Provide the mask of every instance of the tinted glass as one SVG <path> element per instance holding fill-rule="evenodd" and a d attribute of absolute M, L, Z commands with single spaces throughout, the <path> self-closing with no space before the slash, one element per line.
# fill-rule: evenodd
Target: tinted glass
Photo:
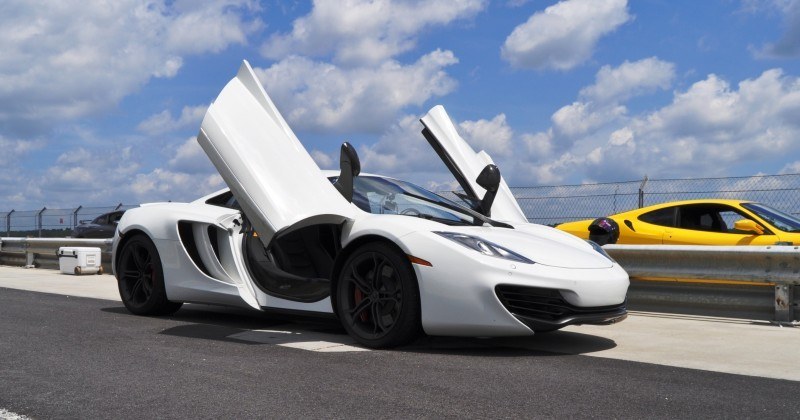
<path fill-rule="evenodd" d="M 661 226 L 672 227 L 674 226 L 674 221 L 675 207 L 670 207 L 657 210 L 655 210 L 641 215 L 637 218 L 641 221 Z"/>

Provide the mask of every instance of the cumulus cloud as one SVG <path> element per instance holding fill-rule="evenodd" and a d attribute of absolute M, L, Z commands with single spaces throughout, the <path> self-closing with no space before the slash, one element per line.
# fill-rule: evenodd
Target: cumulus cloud
<path fill-rule="evenodd" d="M 583 181 L 598 181 L 636 179 L 647 173 L 650 177 L 703 176 L 722 176 L 730 174 L 730 168 L 747 163 L 760 162 L 767 164 L 780 161 L 782 156 L 800 154 L 800 144 L 796 140 L 800 134 L 800 124 L 795 117 L 800 111 L 800 79 L 785 74 L 779 69 L 771 69 L 754 78 L 744 80 L 735 85 L 712 73 L 685 90 L 674 92 L 671 103 L 653 111 L 638 115 L 617 114 L 603 121 L 600 117 L 590 130 L 581 129 L 566 132 L 556 124 L 545 132 L 522 135 L 520 149 L 530 153 L 525 162 L 518 158 L 516 167 L 521 179 L 539 183 L 560 183 L 580 173 Z M 565 120 L 576 122 L 623 105 L 609 104 L 583 114 L 578 113 Z M 797 164 L 782 164 L 773 171 L 790 172 L 798 170 Z M 568 135 L 572 136 L 568 143 L 563 140 Z"/>
<path fill-rule="evenodd" d="M 626 61 L 618 67 L 604 66 L 597 72 L 595 84 L 582 89 L 580 95 L 589 100 L 600 102 L 624 101 L 632 97 L 651 92 L 660 89 L 669 89 L 675 76 L 675 67 L 673 63 L 660 60 L 656 56 L 632 62 Z"/>
<path fill-rule="evenodd" d="M 0 153 L 0 164 L 3 164 L 3 167 L 8 168 L 8 165 L 13 162 L 18 158 L 30 152 L 44 148 L 45 142 L 41 140 L 30 140 L 10 139 L 6 138 L 0 134 L 0 149 L 3 153 Z"/>
<path fill-rule="evenodd" d="M 224 187 L 224 183 L 193 137 L 181 143 L 167 146 L 160 150 L 143 145 L 111 145 L 100 148 L 88 148 L 80 147 L 58 156 L 54 164 L 41 173 L 24 181 L 16 180 L 25 184 L 25 197 L 3 197 L 4 201 L 13 203 L 18 207 L 36 208 L 44 205 L 50 208 L 72 208 L 80 204 L 86 205 L 92 203 L 106 205 L 121 202 L 125 204 L 159 201 L 188 201 Z M 149 167 L 145 165 L 156 156 L 169 162 L 163 167 Z"/>
<path fill-rule="evenodd" d="M 783 21 L 783 32 L 780 38 L 776 42 L 767 44 L 759 49 L 755 50 L 756 56 L 767 58 L 794 58 L 800 56 L 800 0 L 771 0 L 764 2 L 756 2 L 750 1 L 746 2 L 751 8 L 758 9 L 768 8 L 776 10 L 782 15 Z"/>
<path fill-rule="evenodd" d="M 342 65 L 374 65 L 414 48 L 418 34 L 425 29 L 472 17 L 485 8 L 487 0 L 348 0 L 344 1 L 326 0 L 315 0 L 310 14 L 294 20 L 292 32 L 273 35 L 262 47 L 262 54 L 266 57 L 278 60 L 294 55 L 321 57 L 332 56 L 334 61 Z"/>
<path fill-rule="evenodd" d="M 456 81 L 446 74 L 444 68 L 459 62 L 451 51 L 436 50 L 423 56 L 415 62 L 407 65 L 391 60 L 374 67 L 341 68 L 333 64 L 313 61 L 304 57 L 292 56 L 265 69 L 255 68 L 256 73 L 293 128 L 304 130 L 335 132 L 380 132 L 393 121 L 401 110 L 410 105 L 420 105 L 432 97 L 445 95 L 455 89 Z"/>
<path fill-rule="evenodd" d="M 483 119 L 475 121 L 464 121 L 458 124 L 463 138 L 477 151 L 484 150 L 492 156 L 509 156 L 512 152 L 512 141 L 513 132 L 511 128 L 507 123 L 505 114 L 500 114 L 489 120 Z"/>
<path fill-rule="evenodd" d="M 501 51 L 501 56 L 514 67 L 530 69 L 547 69 L 568 70 L 584 62 L 590 58 L 597 43 L 601 37 L 612 32 L 633 17 L 628 13 L 627 0 L 565 0 L 532 15 L 526 22 L 516 27 L 506 39 Z"/>
<path fill-rule="evenodd" d="M 174 155 L 168 160 L 168 165 L 171 170 L 189 174 L 208 173 L 216 171 L 212 164 L 194 136 L 189 138 L 175 149 Z"/>
<path fill-rule="evenodd" d="M 260 27 L 260 21 L 244 19 L 242 11 L 257 6 L 246 0 L 165 1 L 122 0 L 111 2 L 96 0 L 72 0 L 43 4 L 21 0 L 4 1 L 0 22 L 0 105 L 0 128 L 7 132 L 40 131 L 48 127 L 42 121 L 56 122 L 85 116 L 108 109 L 155 77 L 172 77 L 181 68 L 184 56 L 219 51 L 232 44 L 244 44 L 248 32 Z"/>
<path fill-rule="evenodd" d="M 189 127 L 198 127 L 204 116 L 208 105 L 192 106 L 184 106 L 178 118 L 174 118 L 169 110 L 165 110 L 149 117 L 140 123 L 137 127 L 138 130 L 150 135 L 157 135 L 172 132 Z"/>

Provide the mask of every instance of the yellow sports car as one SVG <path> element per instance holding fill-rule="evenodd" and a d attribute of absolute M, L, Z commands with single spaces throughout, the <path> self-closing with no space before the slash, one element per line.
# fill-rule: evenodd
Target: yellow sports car
<path fill-rule="evenodd" d="M 599 224 L 610 232 L 618 227 L 618 237 L 616 243 L 625 244 L 723 245 L 772 245 L 776 244 L 795 245 L 800 244 L 800 219 L 760 203 L 738 200 L 707 199 L 663 203 L 613 215 L 604 219 L 586 220 L 560 224 L 556 228 L 589 240 L 591 224 L 594 230 Z M 616 232 L 606 236 L 605 243 L 615 243 Z"/>

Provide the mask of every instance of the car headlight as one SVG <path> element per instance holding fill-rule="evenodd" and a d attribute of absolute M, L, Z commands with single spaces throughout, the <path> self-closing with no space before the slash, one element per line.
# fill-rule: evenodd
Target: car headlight
<path fill-rule="evenodd" d="M 593 241 L 589 240 L 586 241 L 593 247 L 593 249 L 596 251 L 607 258 L 614 263 L 616 263 L 616 261 L 598 244 Z"/>
<path fill-rule="evenodd" d="M 450 232 L 432 232 L 457 243 L 465 247 L 481 253 L 485 255 L 509 260 L 529 264 L 534 264 L 535 262 L 521 255 L 501 246 L 476 236 L 468 235 L 460 233 Z"/>

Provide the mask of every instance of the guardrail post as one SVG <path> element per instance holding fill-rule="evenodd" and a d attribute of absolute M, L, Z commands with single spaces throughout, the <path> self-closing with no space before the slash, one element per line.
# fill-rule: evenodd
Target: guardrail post
<path fill-rule="evenodd" d="M 27 238 L 24 241 L 24 246 L 26 257 L 26 263 L 25 268 L 35 268 L 35 254 L 30 249 L 30 244 Z"/>
<path fill-rule="evenodd" d="M 7 214 L 6 219 L 6 236 L 9 237 L 10 237 L 11 218 L 11 214 L 15 212 L 15 210 L 13 209 Z"/>
<path fill-rule="evenodd" d="M 38 237 L 41 238 L 42 236 L 42 216 L 43 212 L 48 208 L 44 207 L 43 208 L 43 209 L 38 212 L 37 217 L 37 223 Z"/>
<path fill-rule="evenodd" d="M 794 305 L 794 286 L 790 284 L 780 284 L 775 286 L 775 321 L 780 322 L 792 322 L 794 319 L 793 313 Z"/>
<path fill-rule="evenodd" d="M 78 223 L 78 212 L 82 209 L 82 205 L 79 205 L 73 212 L 73 222 L 72 227 L 73 229 L 77 227 Z"/>

